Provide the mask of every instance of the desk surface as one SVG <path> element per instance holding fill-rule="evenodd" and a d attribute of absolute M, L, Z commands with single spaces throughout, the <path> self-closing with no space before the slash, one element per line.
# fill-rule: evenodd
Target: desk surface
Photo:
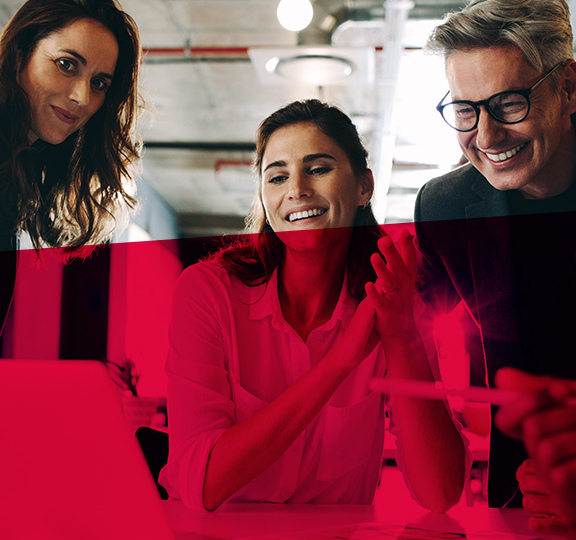
<path fill-rule="evenodd" d="M 190 512 L 179 501 L 165 501 L 165 507 L 178 539 L 248 539 L 265 538 L 283 540 L 302 538 L 310 540 L 321 540 L 350 538 L 355 540 L 398 539 L 407 524 L 421 531 L 412 536 L 405 535 L 400 538 L 423 540 L 435 538 L 465 538 L 472 540 L 502 539 L 509 540 L 516 538 L 527 540 L 542 537 L 532 532 L 528 526 L 528 516 L 523 510 L 515 509 L 501 510 L 475 507 L 471 508 L 457 507 L 447 514 L 434 514 L 415 507 L 408 513 L 389 512 L 377 506 L 290 504 L 229 504 L 212 513 Z M 429 531 L 441 531 L 448 533 L 463 532 L 466 536 L 452 534 L 422 533 L 422 529 Z"/>
<path fill-rule="evenodd" d="M 519 509 L 489 509 L 485 504 L 477 503 L 472 507 L 467 507 L 464 499 L 446 514 L 434 514 L 421 507 L 411 498 L 400 472 L 394 467 L 385 467 L 382 472 L 380 485 L 376 492 L 373 505 L 340 505 L 229 503 L 212 513 L 190 511 L 179 501 L 164 501 L 165 508 L 178 540 L 250 539 L 285 540 L 291 539 L 322 540 L 336 539 L 367 540 L 381 539 L 416 540 L 462 538 L 462 536 L 446 535 L 425 536 L 421 531 L 414 536 L 399 536 L 407 524 L 424 529 L 449 532 L 465 532 L 467 540 L 511 539 L 532 540 L 538 538 L 558 539 L 558 537 L 543 537 L 534 533 L 528 526 L 529 514 Z"/>

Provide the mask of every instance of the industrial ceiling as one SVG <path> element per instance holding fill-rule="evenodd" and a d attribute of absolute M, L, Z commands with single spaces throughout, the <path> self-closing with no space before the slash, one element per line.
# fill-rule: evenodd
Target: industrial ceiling
<path fill-rule="evenodd" d="M 461 158 L 453 135 L 433 109 L 446 90 L 441 60 L 420 51 L 430 31 L 448 11 L 461 8 L 465 2 L 418 0 L 411 2 L 404 0 L 311 0 L 316 12 L 311 27 L 299 33 L 287 31 L 279 23 L 276 14 L 278 0 L 120 0 L 123 7 L 138 23 L 145 52 L 141 90 L 148 107 L 139 127 L 146 143 L 142 177 L 175 212 L 181 236 L 207 236 L 240 231 L 253 197 L 255 182 L 250 166 L 256 127 L 269 113 L 292 100 L 315 97 L 337 104 L 353 117 L 369 149 L 377 181 L 376 210 L 380 222 L 411 221 L 415 192 L 425 181 L 448 170 Z M 362 68 L 372 72 L 355 79 L 324 83 L 303 83 L 291 79 L 263 80 L 262 56 L 275 49 L 296 57 L 304 46 L 321 47 L 325 51 L 359 51 L 372 59 Z M 23 2 L 16 0 L 1 0 L 0 5 L 0 25 L 4 25 Z"/>

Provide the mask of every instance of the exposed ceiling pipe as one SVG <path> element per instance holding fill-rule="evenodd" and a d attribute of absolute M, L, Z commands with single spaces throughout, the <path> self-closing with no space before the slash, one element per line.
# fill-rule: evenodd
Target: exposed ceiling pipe
<path fill-rule="evenodd" d="M 385 4 L 386 12 L 386 28 L 381 61 L 382 76 L 380 82 L 379 117 L 379 132 L 376 137 L 377 144 L 375 160 L 376 168 L 375 172 L 377 181 L 374 198 L 375 204 L 375 213 L 379 222 L 385 222 L 387 197 L 390 186 L 394 155 L 396 130 L 394 112 L 394 105 L 399 73 L 400 63 L 403 47 L 403 37 L 408 14 L 415 4 L 408 0 L 386 0 Z"/>
<path fill-rule="evenodd" d="M 414 7 L 414 3 L 408 0 L 312 0 L 314 14 L 310 26 L 298 33 L 298 45 L 331 45 L 334 35 L 338 29 L 353 22 L 383 20 L 385 27 L 383 49 L 381 60 L 381 77 L 378 83 L 380 87 L 378 127 L 373 148 L 376 178 L 375 210 L 380 223 L 385 221 L 387 195 L 389 190 L 395 145 L 394 102 L 399 74 L 399 65 L 403 47 L 402 40 L 409 12 Z"/>
<path fill-rule="evenodd" d="M 311 22 L 307 28 L 298 33 L 298 46 L 331 45 L 334 32 L 343 24 L 352 21 L 371 21 L 384 19 L 384 10 L 382 0 L 312 0 L 314 14 Z"/>
<path fill-rule="evenodd" d="M 168 48 L 152 47 L 143 49 L 143 64 L 164 64 L 187 63 L 214 62 L 224 62 L 228 63 L 239 62 L 249 62 L 248 47 L 172 47 Z"/>
<path fill-rule="evenodd" d="M 410 16 L 411 19 L 427 19 L 425 20 L 442 19 L 447 13 L 451 12 L 460 11 L 468 2 L 465 0 L 455 0 L 451 2 L 444 0 L 440 3 L 435 0 L 416 0 L 415 5 L 411 11 Z"/>
<path fill-rule="evenodd" d="M 354 22 L 383 21 L 387 15 L 385 5 L 387 0 L 311 0 L 314 12 L 312 20 L 308 27 L 298 33 L 298 45 L 304 46 L 323 45 L 331 45 L 335 32 L 345 23 Z M 466 4 L 466 0 L 455 0 L 451 2 L 443 1 L 440 8 L 437 0 L 417 0 L 411 3 L 410 18 L 417 19 L 439 19 L 447 13 L 461 10 Z M 574 4 L 576 0 L 568 0 L 569 3 Z"/>

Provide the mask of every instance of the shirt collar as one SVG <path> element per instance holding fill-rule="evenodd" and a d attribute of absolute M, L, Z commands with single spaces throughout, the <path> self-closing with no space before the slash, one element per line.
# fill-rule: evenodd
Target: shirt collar
<path fill-rule="evenodd" d="M 271 316 L 272 323 L 275 327 L 280 328 L 287 324 L 283 316 L 278 295 L 278 288 L 277 267 L 268 282 L 259 286 L 252 287 L 251 292 L 250 312 L 249 316 L 251 320 L 261 320 Z M 348 290 L 348 272 L 346 271 L 342 287 L 337 304 L 330 320 L 320 328 L 327 331 L 332 330 L 339 321 L 345 329 L 354 315 L 358 303 L 350 294 Z"/>

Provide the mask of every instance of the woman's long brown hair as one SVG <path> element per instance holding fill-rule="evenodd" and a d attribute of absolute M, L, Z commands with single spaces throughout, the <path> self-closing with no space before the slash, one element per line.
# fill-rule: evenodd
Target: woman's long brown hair
<path fill-rule="evenodd" d="M 64 247 L 70 255 L 80 252 L 82 246 L 106 241 L 115 225 L 114 213 L 122 207 L 133 208 L 137 202 L 126 187 L 131 180 L 134 166 L 140 154 L 140 142 L 135 133 L 135 123 L 140 106 L 137 85 L 140 57 L 140 43 L 138 30 L 132 18 L 121 10 L 114 0 L 28 0 L 11 19 L 0 37 L 0 231 L 12 233 L 22 230 L 28 233 L 36 250 L 43 246 Z M 114 77 L 102 106 L 80 130 L 57 146 L 38 141 L 31 146 L 28 141 L 30 118 L 28 98 L 18 83 L 16 75 L 18 60 L 24 66 L 40 40 L 84 17 L 98 21 L 113 33 L 118 43 L 119 53 Z"/>

